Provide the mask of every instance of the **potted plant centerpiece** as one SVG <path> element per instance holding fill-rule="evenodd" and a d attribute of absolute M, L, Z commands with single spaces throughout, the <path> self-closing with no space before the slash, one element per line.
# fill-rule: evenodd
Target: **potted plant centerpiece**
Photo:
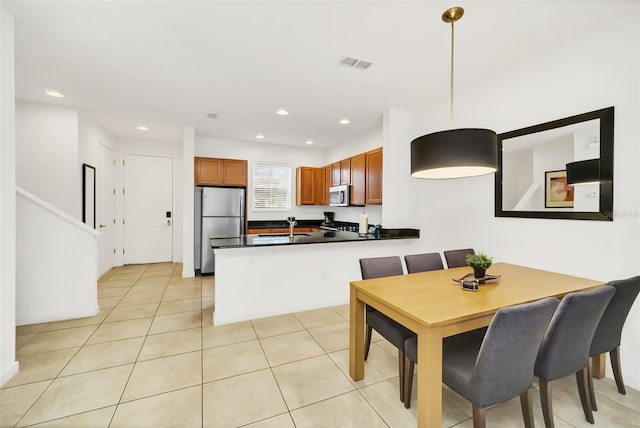
<path fill-rule="evenodd" d="M 467 265 L 473 268 L 475 278 L 484 278 L 486 274 L 486 270 L 492 265 L 492 258 L 481 252 L 475 254 L 467 254 L 465 258 Z"/>

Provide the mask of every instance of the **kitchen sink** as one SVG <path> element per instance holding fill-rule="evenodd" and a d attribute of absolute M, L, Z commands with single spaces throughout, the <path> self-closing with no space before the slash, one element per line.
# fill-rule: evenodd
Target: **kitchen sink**
<path fill-rule="evenodd" d="M 287 233 L 275 233 L 271 234 L 258 234 L 259 237 L 287 237 L 290 235 Z M 294 233 L 294 236 L 311 236 L 311 234 L 307 233 Z"/>

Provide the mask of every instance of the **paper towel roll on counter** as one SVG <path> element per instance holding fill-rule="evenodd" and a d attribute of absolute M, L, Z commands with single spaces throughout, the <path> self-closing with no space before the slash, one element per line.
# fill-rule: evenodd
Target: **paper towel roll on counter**
<path fill-rule="evenodd" d="M 366 234 L 368 231 L 368 218 L 367 214 L 364 212 L 360 214 L 359 219 L 359 229 L 358 233 L 361 234 Z"/>

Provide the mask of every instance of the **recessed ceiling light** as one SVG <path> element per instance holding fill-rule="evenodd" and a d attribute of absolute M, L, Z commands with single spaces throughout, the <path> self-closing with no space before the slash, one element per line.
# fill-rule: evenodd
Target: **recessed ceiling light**
<path fill-rule="evenodd" d="M 340 120 L 339 123 L 345 125 L 350 123 L 350 120 L 346 118 L 344 118 Z"/>
<path fill-rule="evenodd" d="M 259 134 L 254 137 L 257 139 L 263 139 L 265 138 L 264 135 L 260 134 Z"/>
<path fill-rule="evenodd" d="M 306 142 L 305 140 L 305 144 L 309 145 L 313 145 L 315 143 L 311 140 L 307 140 Z"/>
<path fill-rule="evenodd" d="M 135 128 L 141 131 L 148 131 L 149 129 L 149 128 L 143 125 L 140 125 Z"/>
<path fill-rule="evenodd" d="M 283 109 L 280 109 L 275 113 L 281 116 L 285 116 L 289 114 L 287 110 Z"/>
<path fill-rule="evenodd" d="M 45 94 L 51 97 L 58 98 L 64 98 L 64 95 L 61 93 L 57 91 L 53 90 L 47 90 L 46 89 Z"/>

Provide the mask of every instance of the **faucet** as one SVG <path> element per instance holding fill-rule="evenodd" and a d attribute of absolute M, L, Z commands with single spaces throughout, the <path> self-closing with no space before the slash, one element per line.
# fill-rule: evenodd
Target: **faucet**
<path fill-rule="evenodd" d="M 295 221 L 295 217 L 289 217 L 288 216 L 287 221 L 289 224 L 289 238 L 292 239 L 294 238 L 294 228 L 296 224 L 297 226 L 297 221 Z"/>

